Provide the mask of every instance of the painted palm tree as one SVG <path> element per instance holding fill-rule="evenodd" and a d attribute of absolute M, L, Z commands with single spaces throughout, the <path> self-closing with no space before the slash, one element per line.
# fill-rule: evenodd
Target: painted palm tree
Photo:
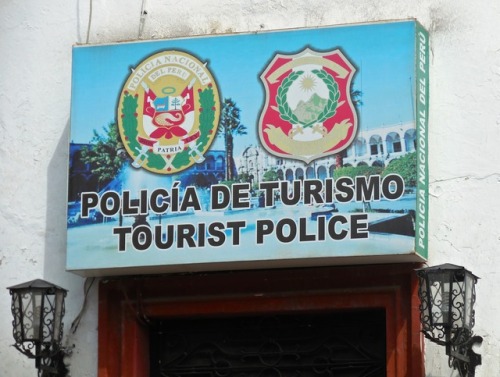
<path fill-rule="evenodd" d="M 351 99 L 355 108 L 357 108 L 363 104 L 362 99 L 362 92 L 359 90 L 353 90 L 351 87 Z M 343 166 L 343 162 L 344 152 L 346 151 L 342 151 L 342 152 L 335 154 L 335 169 L 342 168 Z"/>
<path fill-rule="evenodd" d="M 218 131 L 218 133 L 224 137 L 224 141 L 226 154 L 225 179 L 229 181 L 234 180 L 234 174 L 235 170 L 233 154 L 234 144 L 234 136 L 247 135 L 247 127 L 240 122 L 240 114 L 241 110 L 237 107 L 235 102 L 230 98 L 225 98 L 223 102 L 221 116 Z"/>

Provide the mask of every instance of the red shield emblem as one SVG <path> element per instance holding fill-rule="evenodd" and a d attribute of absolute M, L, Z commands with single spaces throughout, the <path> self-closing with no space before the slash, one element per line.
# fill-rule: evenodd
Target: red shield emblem
<path fill-rule="evenodd" d="M 350 94 L 351 82 L 356 69 L 339 50 L 322 53 L 307 49 L 296 55 L 276 55 L 261 76 L 266 92 L 266 98 L 259 122 L 259 135 L 262 143 L 269 153 L 285 158 L 301 160 L 307 163 L 319 158 L 338 153 L 347 148 L 354 139 L 358 126 L 357 115 Z"/>

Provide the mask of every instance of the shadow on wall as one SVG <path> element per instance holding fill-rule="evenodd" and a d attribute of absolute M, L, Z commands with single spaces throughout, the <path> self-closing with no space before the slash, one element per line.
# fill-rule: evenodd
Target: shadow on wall
<path fill-rule="evenodd" d="M 67 201 L 68 195 L 67 191 L 69 150 L 69 136 L 70 124 L 68 120 L 51 158 L 47 170 L 47 200 L 43 279 L 50 281 L 68 290 L 65 302 L 66 313 L 63 319 L 64 325 L 62 345 L 70 351 L 64 362 L 70 371 L 79 370 L 78 375 L 85 376 L 95 376 L 97 372 L 97 347 L 94 346 L 97 342 L 97 289 L 90 290 L 90 286 L 84 295 L 85 279 L 73 273 L 66 272 L 67 207 Z M 90 292 L 91 297 L 86 300 L 84 296 Z M 77 353 L 79 357 L 70 357 Z M 77 325 L 81 325 L 77 332 Z M 94 288 L 98 285 L 95 281 Z"/>
<path fill-rule="evenodd" d="M 83 278 L 65 271 L 66 259 L 67 193 L 69 142 L 70 121 L 68 120 L 64 129 L 60 137 L 47 168 L 47 193 L 46 204 L 47 202 L 44 254 L 44 264 L 43 279 L 50 281 L 68 290 L 69 291 L 66 301 L 67 314 L 65 320 L 65 324 L 70 322 L 72 307 L 78 307 L 81 303 L 81 293 L 83 282 Z M 76 303 L 71 305 L 72 300 Z"/>

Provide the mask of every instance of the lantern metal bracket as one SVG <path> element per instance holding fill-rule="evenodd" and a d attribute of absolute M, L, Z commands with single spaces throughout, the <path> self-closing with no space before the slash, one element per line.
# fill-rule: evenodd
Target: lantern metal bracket
<path fill-rule="evenodd" d="M 449 366 L 456 370 L 458 370 L 461 377 L 475 377 L 475 368 L 482 363 L 481 355 L 474 352 L 472 348 L 474 344 L 481 344 L 484 339 L 480 336 L 473 336 L 470 337 L 462 343 L 457 345 L 452 345 L 447 347 L 447 354 L 449 357 Z"/>
<path fill-rule="evenodd" d="M 48 377 L 63 376 L 67 376 L 69 371 L 66 366 L 64 362 L 64 356 L 71 354 L 64 348 L 59 348 L 51 353 L 51 355 L 46 357 L 42 356 L 36 358 L 36 367 L 38 370 L 38 377 Z"/>

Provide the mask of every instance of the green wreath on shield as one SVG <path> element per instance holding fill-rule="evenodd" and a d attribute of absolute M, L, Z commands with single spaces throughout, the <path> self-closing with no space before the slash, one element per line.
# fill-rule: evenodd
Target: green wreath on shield
<path fill-rule="evenodd" d="M 319 70 L 312 70 L 312 72 L 325 83 L 329 91 L 329 95 L 327 103 L 322 111 L 315 120 L 306 123 L 302 123 L 293 112 L 287 101 L 287 94 L 290 87 L 305 71 L 294 71 L 284 79 L 282 83 L 278 89 L 276 99 L 281 119 L 294 124 L 300 124 L 305 128 L 312 127 L 314 124 L 323 122 L 327 119 L 335 115 L 340 95 L 338 85 L 332 76 L 323 69 Z"/>

